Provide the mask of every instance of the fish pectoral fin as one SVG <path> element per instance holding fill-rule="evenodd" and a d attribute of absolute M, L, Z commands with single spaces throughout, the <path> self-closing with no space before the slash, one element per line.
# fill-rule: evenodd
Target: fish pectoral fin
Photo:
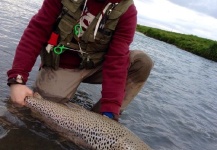
<path fill-rule="evenodd" d="M 42 118 L 42 115 L 36 111 L 35 110 L 31 110 L 31 116 L 34 118 Z"/>

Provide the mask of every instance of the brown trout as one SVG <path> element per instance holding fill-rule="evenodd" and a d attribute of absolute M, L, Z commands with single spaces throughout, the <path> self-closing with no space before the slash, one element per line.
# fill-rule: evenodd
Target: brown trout
<path fill-rule="evenodd" d="M 128 129 L 119 123 L 99 114 L 89 111 L 75 104 L 73 104 L 69 107 L 65 105 L 53 102 L 48 100 L 44 100 L 38 93 L 35 93 L 33 97 L 25 97 L 26 106 L 30 108 L 37 118 L 45 123 L 48 127 L 57 132 L 62 136 L 71 141 L 80 147 L 87 149 L 96 150 L 148 150 L 151 148 L 144 143 L 141 139 Z"/>

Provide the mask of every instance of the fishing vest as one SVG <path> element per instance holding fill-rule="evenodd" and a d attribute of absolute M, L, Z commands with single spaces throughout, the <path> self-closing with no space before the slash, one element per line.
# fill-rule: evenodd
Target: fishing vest
<path fill-rule="evenodd" d="M 97 32 L 94 38 L 94 31 L 101 14 L 101 12 L 96 16 L 83 34 L 79 39 L 75 34 L 74 26 L 78 24 L 78 20 L 80 19 L 82 11 L 81 7 L 84 5 L 84 0 L 62 0 L 63 7 L 63 11 L 61 16 L 58 22 L 56 31 L 58 31 L 59 35 L 59 45 L 63 45 L 70 48 L 77 50 L 81 48 L 84 53 L 78 53 L 82 59 L 79 68 L 81 69 L 85 68 L 90 69 L 94 68 L 102 63 L 104 59 L 104 56 L 108 50 L 110 41 L 111 41 L 114 32 L 118 22 L 122 14 L 126 12 L 130 5 L 133 4 L 133 0 L 123 0 L 119 3 L 110 5 L 105 14 L 107 15 L 100 23 L 100 27 Z M 59 64 L 59 56 L 52 51 L 49 54 L 44 47 L 41 53 L 42 65 L 44 66 L 51 67 L 58 70 Z M 79 41 L 80 47 L 77 42 L 72 42 L 72 39 Z"/>

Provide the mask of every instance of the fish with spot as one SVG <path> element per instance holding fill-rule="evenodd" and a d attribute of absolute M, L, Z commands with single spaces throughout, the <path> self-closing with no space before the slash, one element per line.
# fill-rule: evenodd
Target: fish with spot
<path fill-rule="evenodd" d="M 121 124 L 115 121 L 96 113 L 92 112 L 81 107 L 75 104 L 70 104 L 70 107 L 65 105 L 53 102 L 48 100 L 44 100 L 38 93 L 34 93 L 33 97 L 28 96 L 25 99 L 26 106 L 31 109 L 35 117 L 44 122 L 47 126 L 53 130 L 58 132 L 62 136 L 71 141 L 77 145 L 82 148 L 93 150 L 150 150 L 150 147 L 146 144 L 137 136 L 132 132 Z"/>

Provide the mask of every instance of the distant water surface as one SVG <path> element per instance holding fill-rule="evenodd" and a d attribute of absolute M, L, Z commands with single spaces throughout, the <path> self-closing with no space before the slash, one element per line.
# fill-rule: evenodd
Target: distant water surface
<path fill-rule="evenodd" d="M 151 57 L 155 64 L 149 78 L 144 87 L 120 118 L 120 122 L 130 129 L 155 150 L 216 150 L 217 146 L 217 63 L 191 54 L 176 47 L 145 36 L 137 32 L 130 49 L 136 49 L 143 50 Z M 11 0 L 2 0 L 0 3 L 0 56 L 0 115 L 0 149 L 23 149 L 27 148 L 32 150 L 37 149 L 78 149 L 73 145 L 63 141 L 55 134 L 38 121 L 32 118 L 27 110 L 23 108 L 18 112 L 7 102 L 9 93 L 9 89 L 6 85 L 6 73 L 11 67 L 16 47 L 23 32 L 29 20 L 38 10 L 43 1 L 41 0 L 31 0 L 33 1 L 21 0 L 17 1 Z M 83 83 L 79 88 L 81 100 L 87 98 L 96 101 L 100 98 L 101 86 L 92 86 Z M 31 86 L 34 81 L 38 68 L 39 62 L 38 60 L 30 75 L 28 85 Z M 12 109 L 15 113 L 8 112 Z"/>

